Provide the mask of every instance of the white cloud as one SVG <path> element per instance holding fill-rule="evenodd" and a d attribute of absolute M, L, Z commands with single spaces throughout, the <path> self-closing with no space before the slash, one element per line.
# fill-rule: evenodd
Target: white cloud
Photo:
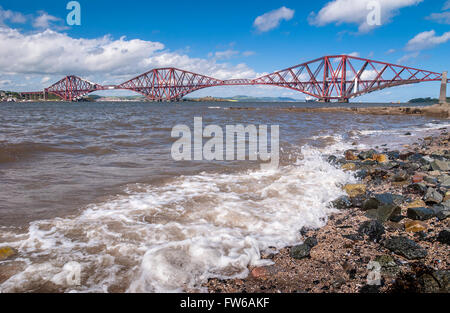
<path fill-rule="evenodd" d="M 284 7 L 284 6 L 276 10 L 271 11 L 260 16 L 255 19 L 254 23 L 254 27 L 258 29 L 261 32 L 265 32 L 269 31 L 278 27 L 283 20 L 289 21 L 294 17 L 295 11 L 291 9 Z"/>
<path fill-rule="evenodd" d="M 246 57 L 252 56 L 256 54 L 256 52 L 252 51 L 245 51 L 241 54 Z"/>
<path fill-rule="evenodd" d="M 51 77 L 50 76 L 46 76 L 42 78 L 41 81 L 42 84 L 47 83 L 49 80 L 50 82 Z"/>
<path fill-rule="evenodd" d="M 397 62 L 400 64 L 407 63 L 412 60 L 418 58 L 420 54 L 420 52 L 415 52 L 407 54 L 400 58 Z"/>
<path fill-rule="evenodd" d="M 450 11 L 448 11 L 446 12 L 438 13 L 434 13 L 430 15 L 427 19 L 435 21 L 439 23 L 446 24 L 450 24 Z"/>
<path fill-rule="evenodd" d="M 390 54 L 392 54 L 396 52 L 396 49 L 390 49 L 385 53 L 389 55 Z"/>
<path fill-rule="evenodd" d="M 14 23 L 24 23 L 26 22 L 26 18 L 23 14 L 9 10 L 4 10 L 0 5 L 0 26 L 3 26 L 6 21 L 8 21 Z"/>
<path fill-rule="evenodd" d="M 0 86 L 5 87 L 3 86 L 8 86 L 12 84 L 12 81 L 10 80 L 0 80 Z"/>
<path fill-rule="evenodd" d="M 240 78 L 253 78 L 259 75 L 245 64 L 234 65 L 226 63 L 220 63 L 213 59 L 192 58 L 182 52 L 172 52 L 166 49 L 163 43 L 140 40 L 138 39 L 129 40 L 124 37 L 114 40 L 109 36 L 93 39 L 76 39 L 65 34 L 49 29 L 35 33 L 25 34 L 16 29 L 1 27 L 0 35 L 0 75 L 10 75 L 20 77 L 28 76 L 32 74 L 45 76 L 41 82 L 47 82 L 47 77 L 61 77 L 72 74 L 77 75 L 101 83 L 120 83 L 134 76 L 154 68 L 165 67 L 175 67 L 221 79 Z"/>
<path fill-rule="evenodd" d="M 217 60 L 225 60 L 230 59 L 234 56 L 239 55 L 239 51 L 228 49 L 229 50 L 222 51 L 218 51 L 214 53 L 210 53 L 209 55 L 210 57 L 214 57 Z"/>
<path fill-rule="evenodd" d="M 420 33 L 408 42 L 406 46 L 406 50 L 411 51 L 418 51 L 432 48 L 438 45 L 448 42 L 450 39 L 450 32 L 446 32 L 441 36 L 437 36 L 435 30 L 430 30 L 432 31 L 427 31 Z"/>
<path fill-rule="evenodd" d="M 62 26 L 63 22 L 64 21 L 60 18 L 50 15 L 43 11 L 38 12 L 40 15 L 36 18 L 34 20 L 32 24 L 34 28 L 45 29 L 52 28 L 63 29 L 67 28 L 66 26 Z M 55 26 L 54 23 L 59 23 L 60 25 L 59 26 Z"/>
<path fill-rule="evenodd" d="M 361 33 L 369 31 L 375 27 L 368 24 L 367 21 L 368 16 L 373 9 L 370 9 L 370 4 L 375 2 L 372 0 L 334 0 L 329 2 L 320 10 L 318 14 L 312 12 L 309 18 L 310 25 L 323 26 L 330 24 L 335 24 L 339 25 L 344 23 L 357 24 Z M 397 14 L 399 9 L 418 4 L 424 0 L 378 0 L 374 1 L 380 5 L 380 19 L 382 25 L 390 22 L 393 17 Z"/>
<path fill-rule="evenodd" d="M 353 52 L 346 55 L 349 55 L 347 56 L 360 57 L 360 53 L 358 52 Z"/>
<path fill-rule="evenodd" d="M 449 10 L 450 8 L 450 0 L 447 0 L 444 5 L 443 8 L 444 12 L 446 10 Z"/>

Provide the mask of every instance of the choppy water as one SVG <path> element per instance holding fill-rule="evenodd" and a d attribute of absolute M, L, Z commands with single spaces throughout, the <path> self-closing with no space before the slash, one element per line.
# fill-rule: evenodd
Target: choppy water
<path fill-rule="evenodd" d="M 244 103 L 173 103 L 35 103 L 1 104 L 0 127 L 0 246 L 9 245 L 19 250 L 19 256 L 11 261 L 0 262 L 0 291 L 164 292 L 198 290 L 209 277 L 246 277 L 248 265 L 264 265 L 259 254 L 261 250 L 277 249 L 300 242 L 299 230 L 304 226 L 323 226 L 331 210 L 327 204 L 342 194 L 340 186 L 355 179 L 325 162 L 323 155 L 350 148 L 355 141 L 360 148 L 385 144 L 400 145 L 415 138 L 403 135 L 408 131 L 418 136 L 427 131 L 450 126 L 448 121 L 414 116 L 374 116 L 322 113 L 294 113 L 277 110 L 281 107 L 306 106 L 302 104 Z M 281 165 L 278 170 L 261 170 L 257 162 L 176 162 L 171 159 L 171 128 L 179 124 L 193 125 L 194 117 L 203 117 L 203 125 L 257 124 L 280 125 Z M 66 279 L 76 266 L 80 266 L 81 280 L 79 286 Z M 230 106 L 258 107 L 258 111 L 229 110 Z"/>

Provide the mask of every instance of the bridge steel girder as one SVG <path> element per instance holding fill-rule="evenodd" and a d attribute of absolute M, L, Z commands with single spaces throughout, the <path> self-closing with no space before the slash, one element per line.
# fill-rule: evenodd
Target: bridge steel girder
<path fill-rule="evenodd" d="M 68 76 L 43 91 L 54 94 L 67 101 L 75 101 L 92 92 L 100 90 L 120 89 L 129 90 L 142 94 L 150 101 L 174 101 L 179 100 L 188 94 L 201 89 L 219 86 L 244 86 L 259 85 L 283 87 L 300 92 L 326 102 L 334 100 L 346 102 L 353 98 L 387 88 L 416 83 L 442 80 L 442 74 L 384 62 L 375 61 L 347 55 L 336 55 L 334 56 L 326 56 L 254 79 L 240 79 L 222 80 L 199 74 L 174 68 L 164 68 L 154 69 L 116 86 L 102 86 L 75 76 Z"/>
<path fill-rule="evenodd" d="M 51 86 L 45 89 L 45 93 L 50 93 L 55 95 L 66 101 L 75 101 L 80 99 L 88 94 L 96 91 L 106 89 L 102 86 L 91 82 L 76 76 L 67 76 Z"/>

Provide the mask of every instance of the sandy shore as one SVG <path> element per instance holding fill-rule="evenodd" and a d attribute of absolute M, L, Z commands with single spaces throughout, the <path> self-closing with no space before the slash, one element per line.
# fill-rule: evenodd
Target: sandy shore
<path fill-rule="evenodd" d="M 321 293 L 325 292 L 342 293 L 370 292 L 385 293 L 397 292 L 448 293 L 450 289 L 449 217 L 450 213 L 450 137 L 447 129 L 442 129 L 440 135 L 422 139 L 411 146 L 405 146 L 404 151 L 347 151 L 345 156 L 330 156 L 329 162 L 355 173 L 361 180 L 361 184 L 343 186 L 349 195 L 334 202 L 336 213 L 330 217 L 327 225 L 320 229 L 301 229 L 305 243 L 299 246 L 286 248 L 275 254 L 262 255 L 264 259 L 273 260 L 273 266 L 249 269 L 251 273 L 248 278 L 223 281 L 214 278 L 205 285 L 211 293 L 232 293 L 236 292 L 257 293 L 263 292 L 276 293 Z"/>

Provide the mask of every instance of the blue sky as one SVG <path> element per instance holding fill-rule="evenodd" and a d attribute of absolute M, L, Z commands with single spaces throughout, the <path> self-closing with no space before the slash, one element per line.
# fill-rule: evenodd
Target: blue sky
<path fill-rule="evenodd" d="M 67 26 L 67 1 L 31 1 L 1 0 L 0 5 L 0 75 L 0 89 L 25 90 L 43 89 L 66 75 L 75 74 L 100 83 L 119 83 L 152 68 L 162 66 L 174 66 L 221 78 L 242 78 L 271 72 L 326 55 L 337 54 L 349 54 L 439 72 L 450 69 L 450 0 L 379 0 L 381 25 L 369 26 L 367 20 L 369 0 L 288 1 L 146 1 L 130 0 L 125 2 L 97 0 L 81 1 L 81 26 Z M 361 97 L 356 101 L 404 101 L 413 97 L 430 96 L 437 97 L 440 83 L 425 83 L 420 85 L 390 89 Z M 239 94 L 262 96 L 290 96 L 302 99 L 304 95 L 278 88 L 246 87 L 221 87 L 199 91 L 191 96 L 229 96 Z"/>

